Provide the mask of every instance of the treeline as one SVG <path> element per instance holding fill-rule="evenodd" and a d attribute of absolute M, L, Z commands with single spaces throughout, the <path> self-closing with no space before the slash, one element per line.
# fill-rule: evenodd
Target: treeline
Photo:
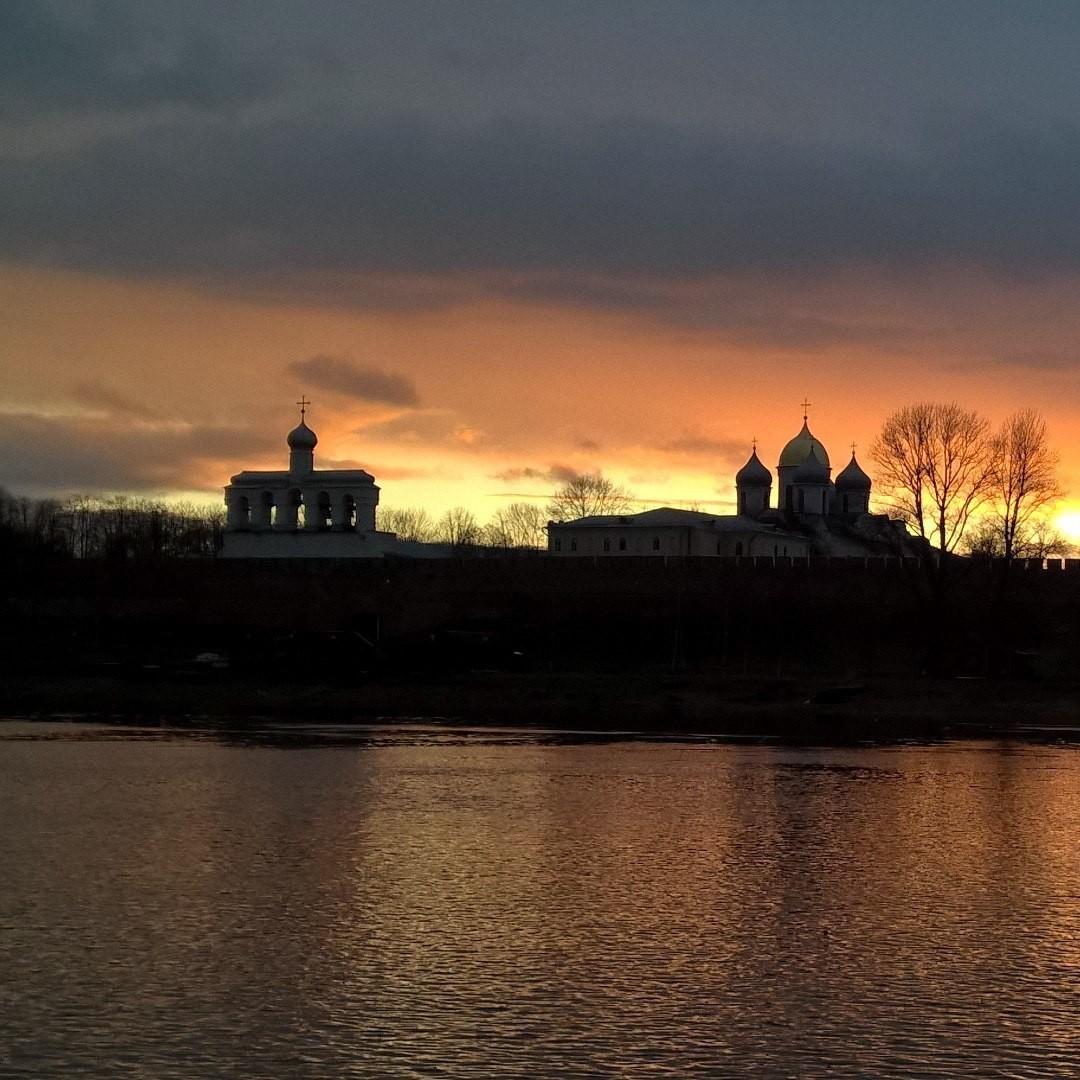
<path fill-rule="evenodd" d="M 377 512 L 377 526 L 380 530 L 394 532 L 400 540 L 445 544 L 460 549 L 476 548 L 531 549 L 547 548 L 546 527 L 549 515 L 538 505 L 525 502 L 514 502 L 496 510 L 488 522 L 482 524 L 472 512 L 462 507 L 451 508 L 438 516 L 432 516 L 425 508 L 409 507 L 380 507 Z"/>
<path fill-rule="evenodd" d="M 173 502 L 120 495 L 106 496 L 73 495 L 64 500 L 19 498 L 0 488 L 0 552 L 9 555 L 46 555 L 89 558 L 213 557 L 222 547 L 225 518 L 224 509 L 185 502 Z"/>
<path fill-rule="evenodd" d="M 11 555 L 47 555 L 85 558 L 213 557 L 222 549 L 225 520 L 224 509 L 186 502 L 175 502 L 122 495 L 102 496 L 73 495 L 65 499 L 34 499 L 13 495 L 0 487 L 0 553 Z M 403 540 L 447 544 L 464 552 L 475 548 L 537 549 L 546 547 L 546 514 L 540 506 L 519 502 L 498 508 L 489 521 L 483 524 L 469 511 L 457 506 L 436 517 L 423 508 L 379 508 L 378 528 L 396 533 Z"/>

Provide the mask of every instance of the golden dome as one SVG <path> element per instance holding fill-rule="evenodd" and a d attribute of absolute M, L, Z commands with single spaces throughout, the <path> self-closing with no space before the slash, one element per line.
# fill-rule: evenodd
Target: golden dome
<path fill-rule="evenodd" d="M 805 417 L 804 423 L 801 430 L 797 436 L 788 442 L 781 452 L 778 467 L 799 466 L 808 458 L 812 449 L 821 465 L 830 468 L 830 462 L 825 447 L 810 433 Z"/>

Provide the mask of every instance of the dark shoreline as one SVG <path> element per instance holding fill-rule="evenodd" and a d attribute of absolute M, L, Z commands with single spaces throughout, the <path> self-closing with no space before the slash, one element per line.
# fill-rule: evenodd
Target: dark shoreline
<path fill-rule="evenodd" d="M 883 679 L 843 686 L 821 680 L 746 679 L 709 672 L 634 671 L 518 673 L 494 671 L 370 679 L 350 685 L 306 682 L 267 682 L 226 672 L 65 675 L 8 678 L 0 692 L 0 716 L 29 720 L 64 720 L 177 728 L 251 729 L 274 723 L 356 725 L 420 722 L 432 725 L 556 729 L 567 732 L 635 732 L 643 736 L 711 736 L 802 743 L 845 743 L 977 738 L 1080 741 L 1080 713 L 1076 686 L 984 680 Z"/>

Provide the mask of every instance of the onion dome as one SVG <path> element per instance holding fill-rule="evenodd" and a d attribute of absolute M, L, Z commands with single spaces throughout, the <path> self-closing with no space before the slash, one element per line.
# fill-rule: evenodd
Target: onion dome
<path fill-rule="evenodd" d="M 827 468 L 830 464 L 828 455 L 824 447 L 810 432 L 804 416 L 804 423 L 798 435 L 787 443 L 781 453 L 778 467 L 793 466 L 803 465 L 812 449 L 816 455 L 819 463 Z"/>
<path fill-rule="evenodd" d="M 820 460 L 814 447 L 812 446 L 807 457 L 792 476 L 792 483 L 797 484 L 821 485 L 829 483 L 829 471 L 827 466 Z"/>
<path fill-rule="evenodd" d="M 287 441 L 290 450 L 314 450 L 318 440 L 316 435 L 301 419 L 301 423 L 288 434 Z"/>
<path fill-rule="evenodd" d="M 771 486 L 772 480 L 772 475 L 768 468 L 764 466 L 758 457 L 755 448 L 747 462 L 737 473 L 735 477 L 736 486 Z"/>
<path fill-rule="evenodd" d="M 836 476 L 835 485 L 837 489 L 846 490 L 860 490 L 869 491 L 871 487 L 871 479 L 859 466 L 853 452 L 850 463 Z"/>

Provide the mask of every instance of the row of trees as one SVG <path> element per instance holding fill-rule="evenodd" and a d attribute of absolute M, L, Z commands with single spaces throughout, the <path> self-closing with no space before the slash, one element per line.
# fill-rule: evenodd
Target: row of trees
<path fill-rule="evenodd" d="M 75 495 L 63 500 L 36 500 L 12 495 L 0 488 L 0 549 L 7 553 L 43 553 L 84 557 L 208 557 L 221 549 L 225 517 L 222 508 L 117 495 L 106 497 Z"/>
<path fill-rule="evenodd" d="M 1015 560 L 1066 552 L 1068 547 L 1054 529 L 1049 513 L 1063 492 L 1057 478 L 1058 455 L 1050 445 L 1046 423 L 1034 410 L 1023 410 L 1008 417 L 997 431 L 976 412 L 952 403 L 922 403 L 901 408 L 888 417 L 870 452 L 877 465 L 877 479 L 892 507 L 924 542 L 918 592 L 923 607 L 921 633 L 927 674 L 946 674 L 955 668 L 956 642 L 950 641 L 949 595 L 972 563 L 951 558 L 953 552 L 996 559 L 996 571 L 988 598 L 991 604 L 985 629 L 985 672 L 1006 671 L 1023 632 L 1008 612 Z"/>
<path fill-rule="evenodd" d="M 569 520 L 597 514 L 619 514 L 632 512 L 637 504 L 635 497 L 626 489 L 597 472 L 571 476 L 559 486 L 546 505 L 520 501 L 498 508 L 487 523 L 481 523 L 470 510 L 460 507 L 453 508 L 435 518 L 422 508 L 381 507 L 378 513 L 379 529 L 395 532 L 403 540 L 448 544 L 458 547 L 481 546 L 504 548 L 545 548 L 547 543 L 546 527 L 549 520 Z"/>
<path fill-rule="evenodd" d="M 893 511 L 936 550 L 938 566 L 945 554 L 955 552 L 1001 558 L 1009 562 L 1019 558 L 1046 556 L 1064 549 L 1064 540 L 1055 532 L 1049 515 L 1053 504 L 1064 495 L 1057 477 L 1058 456 L 1050 444 L 1046 423 L 1035 410 L 1022 410 L 1008 417 L 996 431 L 984 417 L 955 403 L 920 403 L 901 408 L 888 417 L 870 452 L 877 466 L 876 479 Z"/>
<path fill-rule="evenodd" d="M 382 530 L 395 532 L 401 540 L 447 544 L 457 547 L 486 546 L 504 548 L 545 548 L 547 518 L 542 507 L 526 502 L 515 502 L 497 510 L 489 522 L 482 524 L 471 511 L 461 507 L 452 508 L 435 518 L 422 508 L 380 507 L 378 514 L 378 527 Z"/>
<path fill-rule="evenodd" d="M 63 500 L 37 500 L 12 495 L 0 488 L 0 549 L 9 552 L 40 552 L 81 557 L 208 557 L 221 550 L 225 512 L 219 508 L 118 495 L 106 497 L 75 495 Z M 380 507 L 378 519 L 380 529 L 392 531 L 404 540 L 446 544 L 460 548 L 483 546 L 507 549 L 540 549 L 546 547 L 546 525 L 551 518 L 566 519 L 592 514 L 625 512 L 633 506 L 632 495 L 599 474 L 586 474 L 567 480 L 553 495 L 548 505 L 520 501 L 498 508 L 488 522 L 482 524 L 471 511 L 457 506 L 436 517 L 423 508 Z"/>

